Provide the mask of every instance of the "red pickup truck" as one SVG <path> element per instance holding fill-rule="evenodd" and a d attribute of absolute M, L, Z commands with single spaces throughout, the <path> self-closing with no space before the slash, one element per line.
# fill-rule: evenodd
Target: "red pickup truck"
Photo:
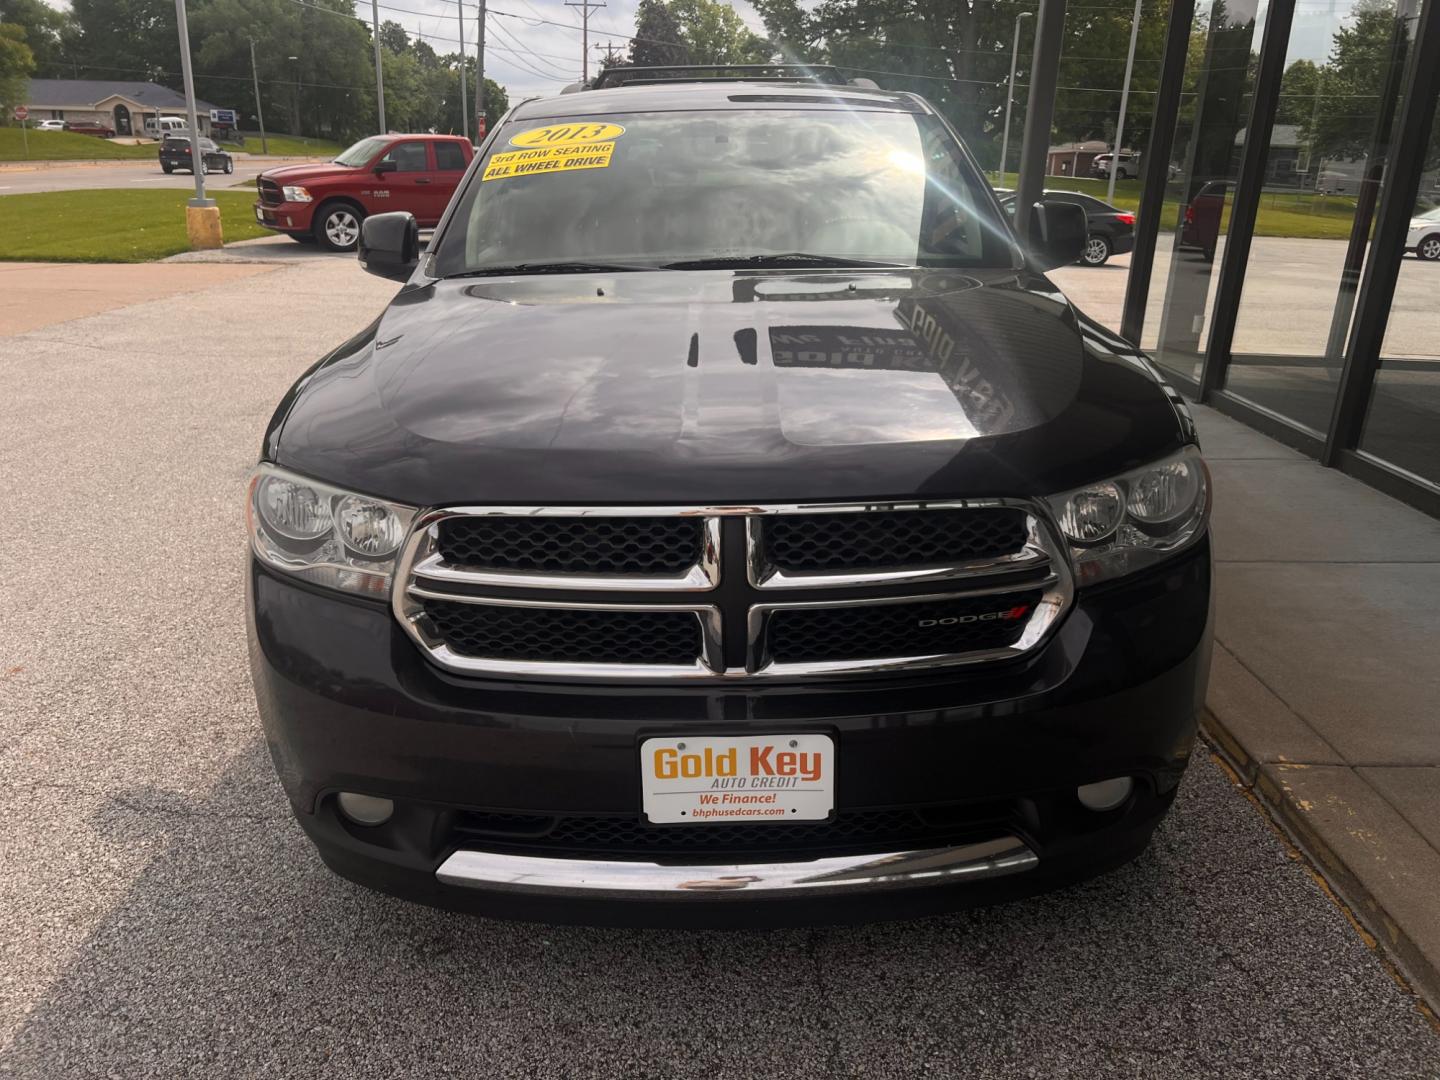
<path fill-rule="evenodd" d="M 422 134 L 371 136 L 356 143 L 331 162 L 286 166 L 261 172 L 257 182 L 259 198 L 254 207 L 258 223 L 302 241 L 316 240 L 328 250 L 347 251 L 355 249 L 362 221 L 368 214 L 389 211 L 410 211 L 422 227 L 437 224 L 473 156 L 473 148 L 467 137 Z"/>

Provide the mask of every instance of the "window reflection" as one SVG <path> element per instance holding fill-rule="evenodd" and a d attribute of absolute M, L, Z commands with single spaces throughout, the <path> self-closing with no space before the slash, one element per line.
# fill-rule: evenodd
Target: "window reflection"
<path fill-rule="evenodd" d="M 1403 30 L 1394 0 L 1323 0 L 1296 7 L 1273 135 L 1266 155 L 1265 180 L 1238 315 L 1226 385 L 1232 393 L 1320 436 L 1328 429 L 1338 391 L 1355 292 L 1366 251 L 1392 122 L 1403 54 Z"/>

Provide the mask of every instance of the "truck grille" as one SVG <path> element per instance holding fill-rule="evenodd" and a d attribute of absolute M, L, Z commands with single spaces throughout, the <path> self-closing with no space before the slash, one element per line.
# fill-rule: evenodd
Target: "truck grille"
<path fill-rule="evenodd" d="M 765 559 L 775 566 L 790 572 L 841 571 L 870 568 L 920 566 L 1002 558 L 1019 552 L 1028 540 L 1024 512 L 1011 508 L 986 509 L 782 515 L 761 524 Z"/>
<path fill-rule="evenodd" d="M 850 659 L 959 654 L 1002 649 L 1013 645 L 1025 628 L 1026 618 L 1043 594 L 1038 590 L 990 595 L 962 596 L 935 601 L 887 601 L 883 603 L 807 608 L 781 608 L 775 611 L 768 624 L 768 648 L 775 661 L 782 663 L 825 662 Z"/>
<path fill-rule="evenodd" d="M 424 609 L 445 641 L 459 655 L 494 659 L 586 664 L 693 664 L 702 654 L 700 625 L 694 614 L 685 611 L 601 610 L 499 606 L 428 599 Z"/>
<path fill-rule="evenodd" d="M 284 201 L 281 186 L 273 180 L 261 177 L 256 184 L 261 203 L 268 205 L 279 205 Z"/>
<path fill-rule="evenodd" d="M 451 519 L 440 524 L 437 548 L 446 561 L 460 567 L 567 574 L 604 575 L 646 575 L 681 574 L 700 561 L 703 543 L 702 522 L 700 518 L 670 517 L 533 518 L 492 516 Z"/>
<path fill-rule="evenodd" d="M 551 852 L 578 852 L 701 858 L 768 851 L 818 852 L 828 850 L 860 851 L 873 844 L 878 851 L 912 845 L 920 846 L 994 832 L 995 825 L 1012 826 L 1019 815 L 1011 803 L 1005 801 L 923 807 L 839 810 L 829 822 L 756 822 L 708 823 L 702 828 L 656 826 L 635 815 L 570 814 L 553 816 L 471 811 L 460 813 L 452 830 L 454 843 L 481 844 L 487 849 L 513 848 Z"/>
<path fill-rule="evenodd" d="M 811 678 L 1018 659 L 1040 646 L 1069 607 L 1073 590 L 1066 557 L 1039 505 L 1022 501 L 990 500 L 978 503 L 897 504 L 779 508 L 463 508 L 429 511 L 418 518 L 401 556 L 392 605 L 399 621 L 436 664 L 461 674 L 566 680 Z"/>

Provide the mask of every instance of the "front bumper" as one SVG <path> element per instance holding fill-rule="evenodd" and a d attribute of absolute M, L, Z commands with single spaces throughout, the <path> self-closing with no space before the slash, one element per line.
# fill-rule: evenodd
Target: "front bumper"
<path fill-rule="evenodd" d="M 266 228 L 289 234 L 303 234 L 311 231 L 314 203 L 303 203 L 283 202 L 279 204 L 269 204 L 257 200 L 253 205 L 256 222 Z"/>
<path fill-rule="evenodd" d="M 1109 869 L 1137 855 L 1170 805 L 1191 749 L 1209 663 L 1210 559 L 1207 541 L 1161 568 L 1082 593 L 1052 640 L 1033 657 L 992 668 L 797 685 L 579 686 L 461 678 L 433 668 L 382 605 L 311 589 L 250 562 L 248 576 L 252 675 L 269 746 L 298 819 L 332 869 L 363 884 L 432 904 L 557 922 L 669 924 L 816 923 L 922 913 L 1041 891 Z M 712 854 L 557 844 L 538 833 L 466 832 L 466 821 L 611 821 L 615 836 L 662 828 L 700 830 L 706 825 L 650 826 L 641 821 L 638 746 L 643 738 L 676 732 L 735 735 L 811 731 L 830 733 L 837 743 L 836 820 L 919 808 L 938 825 L 919 838 L 840 834 L 824 848 L 732 850 Z M 339 814 L 334 796 L 344 790 L 395 799 L 396 815 L 382 827 L 359 827 Z M 1136 778 L 1136 792 L 1116 810 L 1097 813 L 1080 807 L 1074 788 L 1120 775 Z"/>

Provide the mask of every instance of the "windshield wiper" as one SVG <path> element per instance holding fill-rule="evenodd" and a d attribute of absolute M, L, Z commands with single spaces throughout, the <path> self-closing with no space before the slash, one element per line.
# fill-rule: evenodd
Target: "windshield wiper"
<path fill-rule="evenodd" d="M 657 269 L 653 266 L 630 263 L 615 263 L 572 261 L 555 261 L 551 262 L 536 262 L 480 267 L 447 276 L 453 278 L 539 274 L 553 274 L 611 272 L 629 272 Z"/>
<path fill-rule="evenodd" d="M 871 268 L 905 268 L 906 264 L 800 252 L 725 256 L 716 256 L 678 261 L 662 264 L 661 269 L 674 270 L 694 270 L 740 268 L 763 268 L 769 266 L 793 266 Z"/>

